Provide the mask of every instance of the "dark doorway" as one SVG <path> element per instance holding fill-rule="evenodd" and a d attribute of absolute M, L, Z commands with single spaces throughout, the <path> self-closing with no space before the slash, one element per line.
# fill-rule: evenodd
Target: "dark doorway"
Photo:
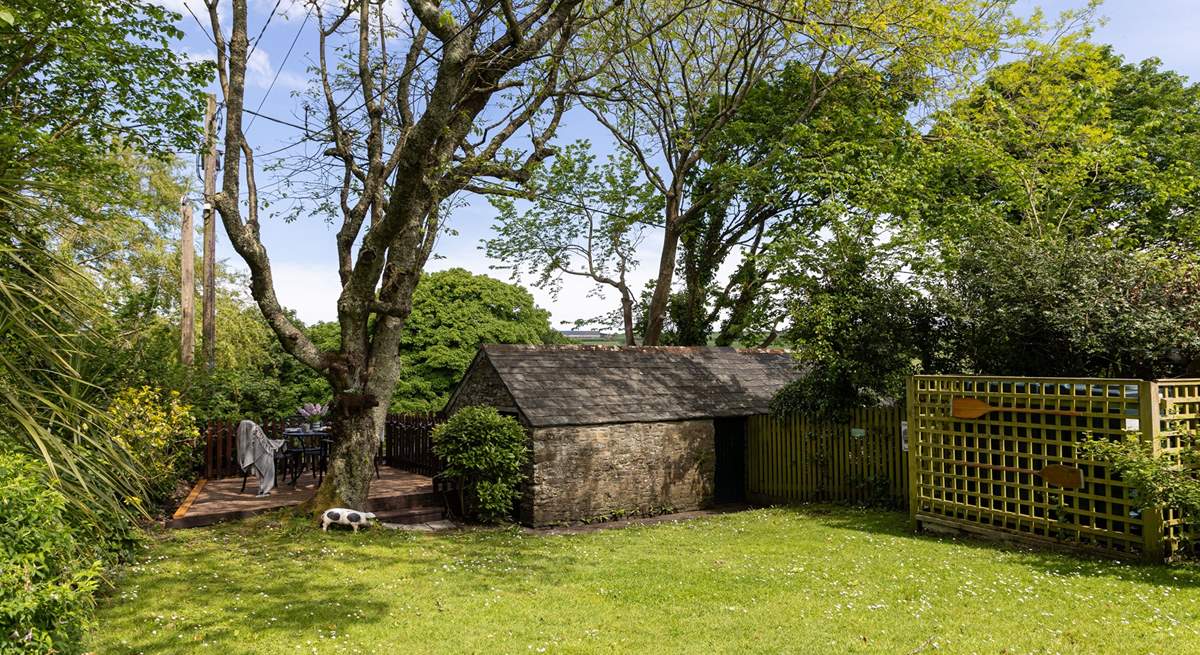
<path fill-rule="evenodd" d="M 747 419 L 744 417 L 714 418 L 715 438 L 715 476 L 714 503 L 740 503 L 745 501 L 746 441 Z"/>

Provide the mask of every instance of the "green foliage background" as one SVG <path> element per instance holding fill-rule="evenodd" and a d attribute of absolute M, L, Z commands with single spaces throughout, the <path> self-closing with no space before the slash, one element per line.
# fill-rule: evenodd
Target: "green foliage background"
<path fill-rule="evenodd" d="M 928 134 L 909 143 L 900 164 L 880 167 L 871 179 L 895 190 L 846 204 L 830 227 L 809 237 L 796 232 L 772 242 L 776 295 L 786 306 L 781 342 L 794 347 L 812 375 L 787 389 L 776 401 L 778 411 L 845 409 L 903 395 L 903 376 L 913 372 L 1156 378 L 1194 376 L 1200 369 L 1200 264 L 1197 256 L 1200 190 L 1200 88 L 1152 60 L 1130 65 L 1106 48 L 1074 37 L 997 68 L 956 102 L 934 114 Z"/>
<path fill-rule="evenodd" d="M 401 346 L 402 374 L 391 405 L 394 411 L 422 412 L 442 410 L 453 387 L 464 373 L 482 344 L 541 344 L 566 343 L 566 339 L 549 325 L 549 312 L 536 306 L 530 293 L 520 286 L 458 268 L 425 274 L 418 284 Z"/>
<path fill-rule="evenodd" d="M 0 655 L 55 653 L 73 654 L 83 652 L 83 637 L 87 628 L 92 625 L 93 593 L 100 584 L 101 562 L 90 558 L 70 520 L 66 501 L 58 484 L 47 483 L 47 472 L 43 466 L 23 455 L 0 452 L 0 637 Z"/>

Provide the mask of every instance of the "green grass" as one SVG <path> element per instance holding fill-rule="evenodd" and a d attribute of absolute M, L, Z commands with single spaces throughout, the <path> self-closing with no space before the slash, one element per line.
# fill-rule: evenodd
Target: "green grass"
<path fill-rule="evenodd" d="M 302 521 L 275 516 L 231 525 L 158 534 L 143 560 L 116 580 L 116 592 L 102 603 L 93 646 L 97 653 L 531 653 L 546 652 L 761 653 L 1192 653 L 1200 651 L 1200 568 L 1135 565 L 909 534 L 906 515 L 844 508 L 812 507 L 753 511 L 698 520 L 563 536 L 529 535 L 511 529 L 425 536 L 387 531 L 321 533 Z"/>

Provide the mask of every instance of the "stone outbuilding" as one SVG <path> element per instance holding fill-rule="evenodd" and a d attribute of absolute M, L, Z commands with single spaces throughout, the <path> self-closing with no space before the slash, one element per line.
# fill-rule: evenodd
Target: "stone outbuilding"
<path fill-rule="evenodd" d="M 447 403 L 447 415 L 470 405 L 488 405 L 517 418 L 529 433 L 532 461 L 519 515 L 523 523 L 539 526 L 631 515 L 697 509 L 715 502 L 742 501 L 744 490 L 746 417 L 767 413 L 771 398 L 783 385 L 799 376 L 793 357 L 784 351 L 704 347 L 651 347 L 483 345 Z"/>

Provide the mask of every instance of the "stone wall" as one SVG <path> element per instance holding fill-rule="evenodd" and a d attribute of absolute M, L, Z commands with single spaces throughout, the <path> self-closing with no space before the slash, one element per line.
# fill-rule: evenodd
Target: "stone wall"
<path fill-rule="evenodd" d="M 668 508 L 678 511 L 699 509 L 712 499 L 715 459 L 714 424 L 708 419 L 671 422 L 540 428 L 532 430 L 533 462 L 531 480 L 520 511 L 522 522 L 537 526 L 581 521 L 614 515 L 658 512 Z"/>
<path fill-rule="evenodd" d="M 498 373 L 485 357 L 469 369 L 445 408 L 445 413 L 448 417 L 461 408 L 476 405 L 485 405 L 494 407 L 502 413 L 519 414 L 515 401 L 505 386 Z"/>

